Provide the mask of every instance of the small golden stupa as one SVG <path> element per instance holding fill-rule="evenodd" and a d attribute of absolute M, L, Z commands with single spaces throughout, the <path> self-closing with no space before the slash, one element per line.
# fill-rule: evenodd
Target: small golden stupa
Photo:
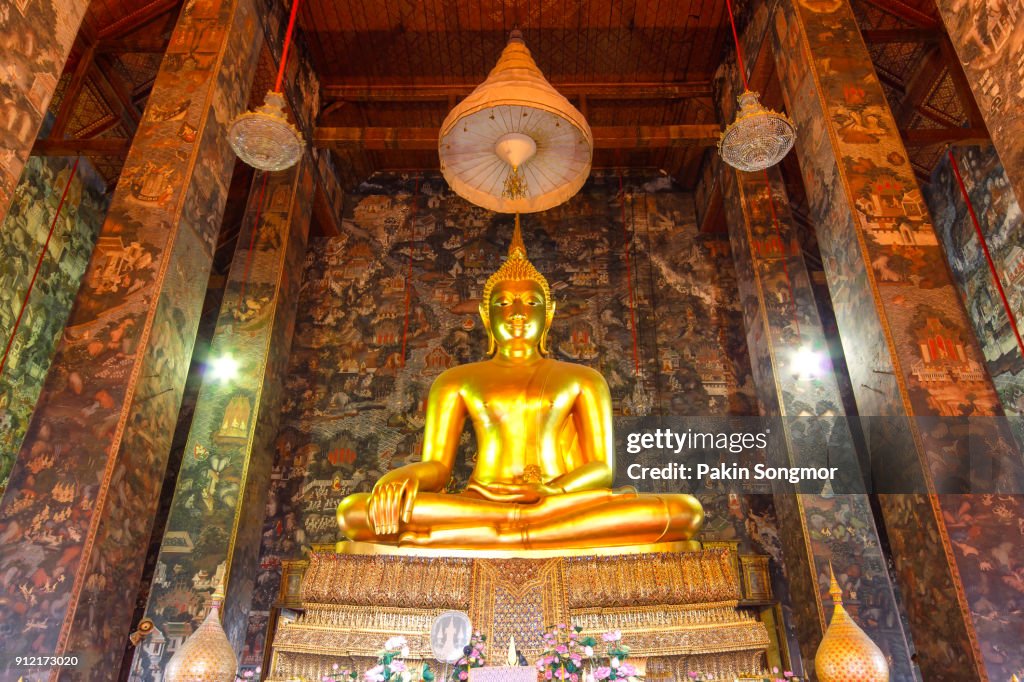
<path fill-rule="evenodd" d="M 890 679 L 888 664 L 881 650 L 856 623 L 843 607 L 842 593 L 830 564 L 830 593 L 835 605 L 831 620 L 815 656 L 815 668 L 818 680 L 822 682 L 886 682 Z"/>

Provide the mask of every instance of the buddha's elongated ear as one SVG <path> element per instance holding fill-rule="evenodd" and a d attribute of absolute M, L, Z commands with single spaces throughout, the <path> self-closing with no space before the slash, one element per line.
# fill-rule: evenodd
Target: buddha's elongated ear
<path fill-rule="evenodd" d="M 488 347 L 485 356 L 490 357 L 494 355 L 496 351 L 496 341 L 490 327 L 489 314 L 488 309 L 483 301 L 478 305 L 478 310 L 483 323 L 483 326 L 488 338 Z"/>
<path fill-rule="evenodd" d="M 546 357 L 550 355 L 550 350 L 548 346 L 548 336 L 555 312 L 556 305 L 554 300 L 548 300 L 548 309 L 546 313 L 545 327 L 542 333 L 538 349 L 542 355 Z"/>

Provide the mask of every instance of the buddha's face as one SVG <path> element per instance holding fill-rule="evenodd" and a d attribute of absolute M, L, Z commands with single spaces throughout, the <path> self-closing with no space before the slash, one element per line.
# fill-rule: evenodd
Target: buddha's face
<path fill-rule="evenodd" d="M 497 282 L 492 291 L 488 307 L 490 330 L 499 348 L 511 344 L 535 347 L 540 344 L 543 335 L 546 330 L 547 312 L 543 290 L 539 284 L 531 280 Z"/>

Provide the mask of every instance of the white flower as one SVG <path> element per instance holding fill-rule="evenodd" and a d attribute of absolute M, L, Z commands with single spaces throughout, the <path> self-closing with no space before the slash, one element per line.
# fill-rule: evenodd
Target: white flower
<path fill-rule="evenodd" d="M 610 667 L 614 669 L 617 669 L 620 665 L 620 661 L 618 657 L 612 657 L 610 661 Z"/>
<path fill-rule="evenodd" d="M 409 657 L 410 653 L 410 650 L 408 646 L 402 646 L 401 650 L 400 651 L 400 656 L 403 657 Z"/>
<path fill-rule="evenodd" d="M 388 639 L 385 643 L 384 647 L 388 650 L 396 650 L 406 646 L 407 642 L 406 637 L 398 635 L 400 636 L 394 636 Z"/>
<path fill-rule="evenodd" d="M 594 649 L 590 646 L 586 646 L 585 648 L 584 646 L 584 653 L 586 657 L 593 657 L 594 653 Z"/>

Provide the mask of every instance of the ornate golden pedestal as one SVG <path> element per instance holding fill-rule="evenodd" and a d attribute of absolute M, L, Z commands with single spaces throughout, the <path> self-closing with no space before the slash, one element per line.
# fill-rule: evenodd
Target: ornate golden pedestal
<path fill-rule="evenodd" d="M 646 665 L 647 680 L 679 680 L 691 669 L 729 679 L 744 672 L 762 671 L 769 636 L 763 624 L 736 608 L 742 592 L 728 549 L 694 549 L 695 542 L 565 553 L 539 552 L 462 552 L 419 550 L 341 542 L 338 553 L 313 553 L 301 586 L 305 612 L 296 622 L 280 624 L 274 638 L 270 680 L 320 680 L 335 664 L 362 672 L 376 664 L 376 653 L 391 635 L 405 635 L 411 652 L 407 662 L 429 661 L 436 672 L 440 666 L 431 660 L 429 633 L 433 619 L 444 610 L 468 611 L 474 627 L 487 635 L 490 656 L 500 656 L 511 635 L 526 658 L 533 662 L 543 650 L 542 633 L 556 623 L 572 624 L 597 637 L 611 629 L 621 630 L 635 665 Z"/>

